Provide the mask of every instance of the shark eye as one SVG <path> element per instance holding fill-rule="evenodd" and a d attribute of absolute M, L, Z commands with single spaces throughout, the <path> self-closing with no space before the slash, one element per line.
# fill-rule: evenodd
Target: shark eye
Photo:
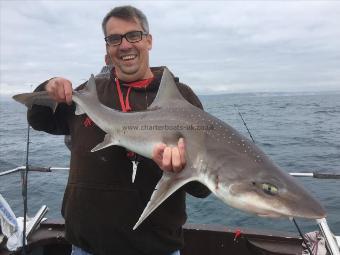
<path fill-rule="evenodd" d="M 273 195 L 273 196 L 278 194 L 278 188 L 273 185 L 269 183 L 262 183 L 262 189 L 266 194 Z"/>

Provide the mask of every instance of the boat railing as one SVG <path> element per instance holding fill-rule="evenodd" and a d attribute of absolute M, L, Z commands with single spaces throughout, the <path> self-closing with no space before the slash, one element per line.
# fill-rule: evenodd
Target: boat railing
<path fill-rule="evenodd" d="M 320 179 L 340 179 L 340 170 L 338 171 L 334 170 L 330 171 L 320 170 L 312 170 L 314 171 L 296 172 L 292 172 L 288 173 L 292 176 L 297 177 L 310 177 Z M 27 171 L 42 172 L 49 172 L 63 170 L 69 170 L 69 167 L 47 167 L 33 166 L 29 166 Z M 0 176 L 2 176 L 21 171 L 22 170 L 26 170 L 26 166 L 20 166 L 15 168 L 8 170 L 0 172 Z"/>

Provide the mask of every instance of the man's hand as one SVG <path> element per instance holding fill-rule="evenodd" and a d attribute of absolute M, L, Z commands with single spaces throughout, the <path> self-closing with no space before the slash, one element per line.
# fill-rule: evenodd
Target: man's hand
<path fill-rule="evenodd" d="M 70 105 L 72 102 L 72 83 L 68 80 L 64 78 L 59 77 L 51 79 L 47 84 L 46 83 L 45 89 L 48 93 L 50 97 L 54 100 L 58 102 L 65 102 Z"/>
<path fill-rule="evenodd" d="M 166 146 L 166 144 L 161 143 L 154 146 L 152 158 L 163 171 L 178 172 L 179 172 L 184 169 L 186 163 L 184 139 L 180 137 L 177 147 L 172 147 Z"/>

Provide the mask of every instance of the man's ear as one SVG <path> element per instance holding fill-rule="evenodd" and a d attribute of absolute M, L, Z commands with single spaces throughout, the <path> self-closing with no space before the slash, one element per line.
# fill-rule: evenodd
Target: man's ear
<path fill-rule="evenodd" d="M 109 56 L 109 55 L 108 51 L 105 55 L 105 61 L 106 65 L 110 65 L 111 64 L 111 60 Z"/>
<path fill-rule="evenodd" d="M 112 64 L 112 63 L 109 53 L 109 46 L 110 45 L 106 44 L 106 48 L 105 61 L 106 65 L 108 65 Z"/>
<path fill-rule="evenodd" d="M 147 36 L 148 45 L 149 43 L 148 50 L 150 50 L 152 49 L 152 36 L 153 35 L 149 34 Z"/>

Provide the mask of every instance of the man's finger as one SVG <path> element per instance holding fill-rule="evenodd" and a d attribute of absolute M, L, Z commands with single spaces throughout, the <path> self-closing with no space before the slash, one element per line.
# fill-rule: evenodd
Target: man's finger
<path fill-rule="evenodd" d="M 59 102 L 64 102 L 65 100 L 65 95 L 64 86 L 62 84 L 58 83 L 57 90 L 57 98 Z"/>
<path fill-rule="evenodd" d="M 64 89 L 65 95 L 66 103 L 70 105 L 72 102 L 72 86 L 70 82 L 68 82 L 64 85 Z"/>
<path fill-rule="evenodd" d="M 46 91 L 50 94 L 51 98 L 58 102 L 66 102 L 69 104 L 73 103 L 72 102 L 72 83 L 68 80 L 64 78 L 58 78 L 58 77 L 50 80 L 46 86 Z"/>
<path fill-rule="evenodd" d="M 172 167 L 174 172 L 178 172 L 183 169 L 181 162 L 181 159 L 178 147 L 173 147 L 171 151 L 172 151 Z"/>
<path fill-rule="evenodd" d="M 53 100 L 57 100 L 57 94 L 56 89 L 57 87 L 54 79 L 53 79 L 49 81 L 45 88 L 49 95 Z"/>
<path fill-rule="evenodd" d="M 180 138 L 178 142 L 178 148 L 180 156 L 181 164 L 183 168 L 186 164 L 186 157 L 185 146 L 184 139 L 182 138 Z"/>
<path fill-rule="evenodd" d="M 162 164 L 163 168 L 162 169 L 166 171 L 171 171 L 172 169 L 172 163 L 171 159 L 172 155 L 172 151 L 171 147 L 166 147 L 164 150 Z"/>
<path fill-rule="evenodd" d="M 155 145 L 153 149 L 152 158 L 156 163 L 157 164 L 160 166 L 162 166 L 162 165 L 164 150 L 166 146 L 165 144 L 159 144 Z"/>

